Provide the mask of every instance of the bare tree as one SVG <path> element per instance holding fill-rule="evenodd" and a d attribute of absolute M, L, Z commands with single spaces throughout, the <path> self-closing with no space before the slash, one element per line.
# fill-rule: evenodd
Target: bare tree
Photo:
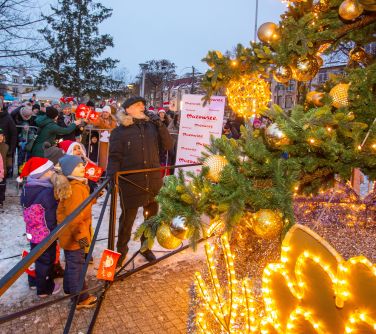
<path fill-rule="evenodd" d="M 45 44 L 37 32 L 40 23 L 44 20 L 40 15 L 40 9 L 34 0 L 0 0 L 0 59 L 2 67 L 17 67 L 21 62 L 24 67 L 30 65 L 28 56 L 32 53 L 41 52 L 45 49 Z"/>
<path fill-rule="evenodd" d="M 176 77 L 175 68 L 176 70 L 176 65 L 165 58 L 160 60 L 150 60 L 145 62 L 146 66 L 145 89 L 146 87 L 145 92 L 149 93 L 154 104 L 158 102 L 163 103 L 163 93 L 164 85 Z M 157 95 L 158 91 L 159 93 L 160 100 L 157 101 Z"/>

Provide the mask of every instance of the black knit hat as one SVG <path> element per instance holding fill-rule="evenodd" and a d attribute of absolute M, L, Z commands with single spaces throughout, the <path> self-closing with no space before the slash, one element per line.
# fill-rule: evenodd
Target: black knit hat
<path fill-rule="evenodd" d="M 145 105 L 146 105 L 146 101 L 143 97 L 139 96 L 135 96 L 128 99 L 124 102 L 122 106 L 125 110 L 131 106 L 132 105 L 136 103 L 141 102 Z"/>
<path fill-rule="evenodd" d="M 41 108 L 39 104 L 35 104 L 32 106 L 32 110 L 38 109 L 40 111 Z"/>
<path fill-rule="evenodd" d="M 48 142 L 44 142 L 43 146 L 44 156 L 46 158 L 53 162 L 54 166 L 55 165 L 57 164 L 59 159 L 64 156 L 64 152 L 59 148 L 55 146 L 53 146 Z"/>
<path fill-rule="evenodd" d="M 4 134 L 4 132 L 2 128 L 0 128 L 0 134 Z"/>
<path fill-rule="evenodd" d="M 89 100 L 86 104 L 87 106 L 95 108 L 95 103 L 91 100 Z"/>
<path fill-rule="evenodd" d="M 58 116 L 58 110 L 53 107 L 50 106 L 46 108 L 46 114 L 49 118 L 54 119 Z"/>

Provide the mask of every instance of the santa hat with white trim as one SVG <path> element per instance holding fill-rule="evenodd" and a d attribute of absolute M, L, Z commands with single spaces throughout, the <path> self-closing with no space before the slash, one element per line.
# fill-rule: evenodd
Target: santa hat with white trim
<path fill-rule="evenodd" d="M 17 179 L 18 182 L 22 182 L 24 177 L 31 177 L 36 179 L 40 177 L 45 174 L 48 170 L 50 170 L 54 168 L 54 166 L 53 162 L 45 158 L 37 157 L 31 157 L 25 164 L 20 175 Z"/>

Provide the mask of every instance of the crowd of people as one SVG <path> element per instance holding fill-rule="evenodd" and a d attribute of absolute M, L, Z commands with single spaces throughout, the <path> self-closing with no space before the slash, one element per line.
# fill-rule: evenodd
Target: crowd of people
<path fill-rule="evenodd" d="M 112 177 L 116 172 L 152 168 L 174 164 L 179 127 L 179 116 L 171 111 L 160 108 L 149 107 L 146 111 L 146 101 L 141 97 L 132 97 L 125 101 L 120 109 L 113 105 L 96 106 L 91 100 L 86 105 L 100 115 L 95 119 L 75 119 L 75 104 L 54 101 L 50 104 L 42 104 L 32 99 L 15 108 L 5 105 L 0 97 L 0 206 L 5 201 L 6 177 L 14 175 L 16 165 L 22 187 L 21 202 L 26 229 L 26 234 L 32 249 L 48 236 L 50 232 L 76 209 L 95 189 L 97 183 L 85 178 L 85 165 L 90 162 L 99 164 L 105 172 L 107 177 Z M 87 256 L 92 237 L 92 208 L 95 198 L 70 224 L 59 238 L 58 242 L 53 243 L 35 262 L 35 274 L 28 277 L 29 287 L 35 289 L 39 298 L 59 293 L 62 287 L 53 280 L 59 275 L 64 277 L 63 289 L 66 294 L 74 294 L 79 292 L 78 282 Z M 162 186 L 162 174 L 158 171 L 127 175 L 126 179 L 119 180 L 119 190 L 122 213 L 119 218 L 117 250 L 121 255 L 117 266 L 124 264 L 128 251 L 128 245 L 138 208 L 143 206 L 145 219 L 158 213 L 158 205 L 155 198 Z M 96 302 L 96 297 L 83 292 L 79 297 L 77 308 L 92 307 Z M 145 243 L 145 238 L 141 237 L 140 253 L 149 261 L 155 261 L 155 256 Z M 223 128 L 223 134 L 230 138 L 239 138 L 239 131 L 228 121 Z M 60 266 L 60 247 L 64 250 L 65 268 Z"/>

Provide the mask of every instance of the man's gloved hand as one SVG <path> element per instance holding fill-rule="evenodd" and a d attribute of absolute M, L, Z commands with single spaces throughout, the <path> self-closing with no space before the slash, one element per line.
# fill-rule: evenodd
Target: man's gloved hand
<path fill-rule="evenodd" d="M 151 112 L 146 111 L 145 114 L 145 115 L 149 117 L 150 121 L 158 127 L 158 128 L 162 126 L 163 124 L 163 123 L 159 116 L 158 115 Z"/>
<path fill-rule="evenodd" d="M 82 238 L 78 240 L 80 247 L 80 248 L 84 248 L 89 246 L 89 242 L 87 237 L 83 237 L 85 238 Z"/>

